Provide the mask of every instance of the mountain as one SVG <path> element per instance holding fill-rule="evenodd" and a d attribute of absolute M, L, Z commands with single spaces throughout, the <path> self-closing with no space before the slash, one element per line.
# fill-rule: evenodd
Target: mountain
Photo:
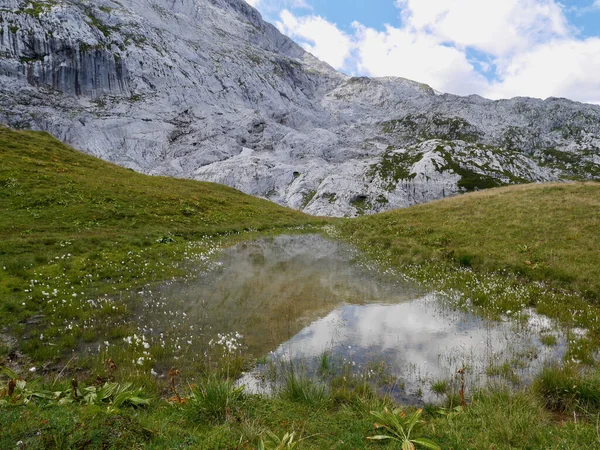
<path fill-rule="evenodd" d="M 340 74 L 308 53 L 261 18 L 259 13 L 242 0 L 85 0 L 46 1 L 0 0 L 0 122 L 15 128 L 43 130 L 82 151 L 140 172 L 218 182 L 312 214 L 338 216 L 377 212 L 480 189 L 507 184 L 574 179 L 600 179 L 600 107 L 554 98 L 543 101 L 527 98 L 493 101 L 476 96 L 462 97 L 438 93 L 424 84 L 398 78 L 355 78 Z"/>

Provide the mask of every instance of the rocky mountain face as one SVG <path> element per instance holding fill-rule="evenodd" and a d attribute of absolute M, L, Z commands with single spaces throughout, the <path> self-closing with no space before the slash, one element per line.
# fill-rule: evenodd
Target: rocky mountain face
<path fill-rule="evenodd" d="M 0 0 L 0 122 L 13 127 L 45 130 L 78 149 L 144 173 L 177 176 L 222 183 L 313 214 L 339 216 L 369 213 L 420 203 L 472 190 L 513 183 L 576 179 L 600 179 L 600 107 L 553 98 L 544 101 L 526 98 L 492 101 L 476 96 L 462 97 L 438 93 L 425 85 L 399 78 L 352 78 L 339 73 L 309 54 L 262 19 L 258 12 L 241 0 L 49 0 L 42 1 Z"/>

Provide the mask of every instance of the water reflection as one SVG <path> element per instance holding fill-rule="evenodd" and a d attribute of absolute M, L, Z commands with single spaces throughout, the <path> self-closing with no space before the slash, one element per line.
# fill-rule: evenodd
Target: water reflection
<path fill-rule="evenodd" d="M 176 349 L 193 348 L 199 355 L 219 333 L 241 332 L 249 353 L 259 358 L 270 353 L 271 361 L 297 361 L 310 370 L 318 357 L 327 351 L 338 364 L 349 364 L 357 371 L 366 370 L 369 360 L 384 360 L 390 371 L 406 387 L 393 392 L 405 401 L 432 400 L 436 398 L 429 388 L 435 380 L 452 379 L 458 368 L 467 367 L 469 387 L 484 382 L 491 375 L 501 375 L 506 379 L 530 377 L 548 359 L 561 357 L 564 347 L 564 337 L 552 329 L 552 323 L 529 311 L 529 318 L 522 317 L 501 322 L 489 322 L 454 307 L 452 299 L 438 294 L 426 294 L 397 274 L 383 273 L 356 262 L 357 253 L 351 247 L 326 239 L 318 234 L 275 237 L 241 244 L 224 251 L 212 270 L 198 274 L 187 280 L 168 284 L 156 291 L 140 293 L 143 303 L 138 319 L 145 334 L 171 337 Z M 541 330 L 557 336 L 558 345 L 551 347 L 542 346 L 538 337 Z M 245 382 L 256 386 L 268 364 L 245 376 Z"/>
<path fill-rule="evenodd" d="M 250 352 L 259 357 L 269 352 L 310 324 L 343 304 L 400 303 L 420 295 L 416 287 L 389 276 L 383 275 L 353 262 L 356 254 L 352 248 L 326 239 L 317 234 L 276 237 L 238 245 L 223 252 L 216 268 L 190 280 L 168 284 L 152 294 L 144 293 L 144 305 L 139 321 L 152 325 L 155 331 L 174 326 L 173 314 L 179 327 L 194 326 L 196 342 L 206 343 L 218 333 L 237 332 L 243 334 Z M 171 311 L 169 315 L 162 315 L 164 310 Z M 154 308 L 158 314 L 151 314 Z"/>
<path fill-rule="evenodd" d="M 319 357 L 325 352 L 339 357 L 360 370 L 370 360 L 383 359 L 394 374 L 402 380 L 405 388 L 395 394 L 406 401 L 435 400 L 435 394 L 428 389 L 434 381 L 448 379 L 461 367 L 468 367 L 467 378 L 472 386 L 484 382 L 495 368 L 507 364 L 511 371 L 523 381 L 536 372 L 545 361 L 559 357 L 564 348 L 564 343 L 553 348 L 543 346 L 538 339 L 540 331 L 552 332 L 547 322 L 542 321 L 530 310 L 527 317 L 504 322 L 489 322 L 470 314 L 453 309 L 448 299 L 432 294 L 422 298 L 399 304 L 346 305 L 335 310 L 325 317 L 314 322 L 288 341 L 280 345 L 270 357 L 274 360 L 290 360 L 303 363 L 305 367 L 318 364 Z"/>

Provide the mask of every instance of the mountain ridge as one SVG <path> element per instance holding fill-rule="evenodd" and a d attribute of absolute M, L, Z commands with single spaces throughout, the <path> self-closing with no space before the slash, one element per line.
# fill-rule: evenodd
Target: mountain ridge
<path fill-rule="evenodd" d="M 218 182 L 312 214 L 338 216 L 377 212 L 493 186 L 516 183 L 600 178 L 600 106 L 582 104 L 564 99 L 529 99 L 489 100 L 475 95 L 466 97 L 438 93 L 425 84 L 399 78 L 348 77 L 308 53 L 261 18 L 260 13 L 242 0 L 101 0 L 92 4 L 77 0 L 62 2 L 9 0 L 0 9 L 0 122 L 16 128 L 40 129 L 85 152 L 140 172 Z"/>

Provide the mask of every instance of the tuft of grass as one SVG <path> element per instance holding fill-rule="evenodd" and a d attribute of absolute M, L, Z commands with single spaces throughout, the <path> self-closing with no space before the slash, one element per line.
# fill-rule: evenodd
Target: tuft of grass
<path fill-rule="evenodd" d="M 319 373 L 323 375 L 324 375 L 330 372 L 332 368 L 332 363 L 331 352 L 327 351 L 325 351 L 320 355 L 319 362 Z"/>
<path fill-rule="evenodd" d="M 562 412 L 576 410 L 596 413 L 600 411 L 600 371 L 597 369 L 588 373 L 583 373 L 577 369 L 571 366 L 563 367 L 545 367 L 535 380 L 535 389 L 544 400 L 548 408 L 552 410 Z"/>
<path fill-rule="evenodd" d="M 511 382 L 515 384 L 518 384 L 520 380 L 511 363 L 507 361 L 501 363 L 495 362 L 490 365 L 486 370 L 486 374 L 491 377 L 499 377 Z"/>
<path fill-rule="evenodd" d="M 209 376 L 193 388 L 191 397 L 186 412 L 188 418 L 191 422 L 217 424 L 229 421 L 238 415 L 245 401 L 244 386 L 238 387 L 230 380 L 220 379 L 213 376 Z"/>
<path fill-rule="evenodd" d="M 313 379 L 306 376 L 296 374 L 295 370 L 292 367 L 285 379 L 280 393 L 281 397 L 288 400 L 302 403 L 318 407 L 326 404 L 330 399 L 329 393 L 325 385 L 320 383 Z"/>
<path fill-rule="evenodd" d="M 544 334 L 539 337 L 541 343 L 546 346 L 548 347 L 552 347 L 557 345 L 558 344 L 558 340 L 556 336 L 552 334 Z"/>
<path fill-rule="evenodd" d="M 447 380 L 437 380 L 431 384 L 431 390 L 435 393 L 439 395 L 443 395 L 447 393 L 449 389 L 449 384 Z"/>

